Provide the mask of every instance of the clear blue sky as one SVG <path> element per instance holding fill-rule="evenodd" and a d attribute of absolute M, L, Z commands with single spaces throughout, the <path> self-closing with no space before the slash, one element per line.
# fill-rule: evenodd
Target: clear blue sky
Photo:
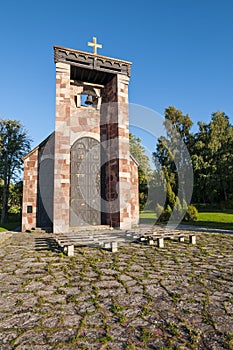
<path fill-rule="evenodd" d="M 100 54 L 127 60 L 133 62 L 130 89 L 130 101 L 150 108 L 162 114 L 165 108 L 172 105 L 190 115 L 195 124 L 198 121 L 209 122 L 212 112 L 219 110 L 223 111 L 233 120 L 233 0 L 189 0 L 119 1 L 42 0 L 38 1 L 18 0 L 1 1 L 0 10 L 0 33 L 1 43 L 0 66 L 0 116 L 4 118 L 14 118 L 22 121 L 34 141 L 33 146 L 43 140 L 54 128 L 55 104 L 55 65 L 53 61 L 53 44 L 85 51 L 91 51 L 87 44 L 95 35 L 103 45 L 103 50 L 98 50 Z"/>

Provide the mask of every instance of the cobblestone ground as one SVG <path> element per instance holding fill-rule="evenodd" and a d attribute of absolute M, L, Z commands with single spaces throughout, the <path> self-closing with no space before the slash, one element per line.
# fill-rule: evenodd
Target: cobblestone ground
<path fill-rule="evenodd" d="M 75 249 L 75 256 L 70 258 L 56 251 L 50 251 L 46 243 L 50 235 L 17 233 L 0 245 L 1 296 L 0 303 L 0 350 L 17 349 L 23 350 L 76 349 L 197 349 L 233 349 L 233 291 L 232 270 L 233 262 L 232 249 L 233 235 L 197 234 L 197 245 L 167 241 L 164 250 L 153 246 L 131 244 L 121 247 L 117 253 L 85 247 Z"/>

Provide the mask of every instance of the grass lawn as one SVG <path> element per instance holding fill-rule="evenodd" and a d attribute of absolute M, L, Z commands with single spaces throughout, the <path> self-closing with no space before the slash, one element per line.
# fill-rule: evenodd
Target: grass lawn
<path fill-rule="evenodd" d="M 190 224 L 196 226 L 207 227 L 211 228 L 224 229 L 233 230 L 233 210 L 226 210 L 222 211 L 205 211 L 199 212 L 198 216 L 198 220 L 196 222 L 188 223 L 183 223 L 186 224 Z M 140 214 L 140 223 L 143 224 L 154 224 L 156 220 L 155 213 L 152 211 L 147 210 L 141 213 Z"/>
<path fill-rule="evenodd" d="M 233 230 L 233 210 L 225 210 L 223 211 L 205 211 L 199 212 L 197 221 L 193 223 L 196 226 L 200 226 L 214 228 L 224 229 Z"/>
<path fill-rule="evenodd" d="M 156 221 L 156 216 L 154 212 L 150 210 L 146 210 L 140 213 L 140 224 L 146 224 L 153 225 Z"/>

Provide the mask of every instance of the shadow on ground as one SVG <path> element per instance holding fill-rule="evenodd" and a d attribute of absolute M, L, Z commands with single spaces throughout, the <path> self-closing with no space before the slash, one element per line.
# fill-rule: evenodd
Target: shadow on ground
<path fill-rule="evenodd" d="M 35 250 L 38 251 L 47 251 L 58 252 L 56 253 L 61 252 L 61 250 L 59 246 L 55 240 L 53 238 L 47 237 L 45 238 L 41 237 L 39 238 L 35 238 Z"/>

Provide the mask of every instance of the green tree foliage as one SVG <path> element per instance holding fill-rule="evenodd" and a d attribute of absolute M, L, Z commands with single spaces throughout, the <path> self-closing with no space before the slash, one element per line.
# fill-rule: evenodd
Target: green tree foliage
<path fill-rule="evenodd" d="M 17 214 L 21 212 L 22 203 L 23 185 L 23 181 L 19 181 L 15 183 L 11 183 L 9 189 L 9 198 L 8 205 L 10 208 L 10 212 L 13 213 Z"/>
<path fill-rule="evenodd" d="M 160 217 L 157 215 L 160 222 L 167 222 L 172 214 L 173 221 L 180 220 L 187 210 L 185 185 L 187 173 L 186 169 L 191 169 L 191 163 L 188 150 L 193 140 L 190 130 L 193 124 L 188 114 L 184 115 L 181 111 L 172 106 L 165 109 L 165 119 L 164 123 L 166 130 L 166 136 L 163 136 L 158 139 L 156 150 L 153 154 L 155 165 L 158 161 L 162 169 L 166 182 L 166 201 Z M 160 205 L 157 205 L 156 212 L 162 211 Z"/>
<path fill-rule="evenodd" d="M 233 199 L 233 183 L 232 179 L 233 169 L 233 128 L 224 112 L 219 112 L 219 111 L 212 114 L 211 122 L 208 124 L 198 122 L 199 128 L 199 132 L 194 135 L 194 142 L 191 149 L 194 172 L 194 201 L 201 203 L 219 203 L 223 201 L 226 202 Z"/>
<path fill-rule="evenodd" d="M 167 189 L 167 196 L 166 205 L 168 205 L 173 209 L 174 209 L 176 201 L 176 196 L 172 189 L 171 185 L 168 181 L 166 185 Z"/>
<path fill-rule="evenodd" d="M 149 157 L 145 154 L 145 149 L 142 145 L 141 143 L 141 139 L 130 133 L 129 137 L 130 139 L 130 152 L 131 154 L 136 160 L 139 164 L 138 172 L 139 182 L 139 200 L 140 210 L 144 210 L 143 209 L 147 201 L 148 195 L 148 183 L 151 176 L 152 171 L 150 165 L 150 161 Z"/>
<path fill-rule="evenodd" d="M 184 221 L 188 222 L 192 222 L 197 220 L 198 218 L 198 211 L 194 205 L 189 205 L 187 209 L 186 213 L 184 217 Z"/>
<path fill-rule="evenodd" d="M 198 122 L 199 129 L 197 133 L 192 134 L 190 130 L 193 123 L 188 115 L 183 115 L 182 112 L 171 106 L 165 110 L 165 124 L 167 132 L 166 137 L 159 138 L 156 149 L 153 155 L 155 162 L 159 161 L 167 183 L 167 198 L 165 208 L 168 204 L 174 211 L 174 198 L 177 200 L 178 193 L 183 207 L 185 206 L 186 199 L 182 192 L 183 179 L 178 177 L 178 172 L 177 165 L 181 170 L 187 166 L 187 160 L 182 155 L 182 145 L 186 146 L 191 157 L 194 175 L 194 185 L 192 203 L 222 204 L 222 207 L 232 207 L 233 199 L 233 126 L 230 124 L 229 119 L 224 112 L 217 111 L 212 114 L 210 123 L 206 123 Z M 186 219 L 197 216 L 193 208 L 189 208 L 190 215 L 186 215 Z M 176 141 L 175 129 L 180 134 L 182 141 L 181 146 Z M 179 207 L 179 203 L 175 205 Z"/>
<path fill-rule="evenodd" d="M 163 172 L 167 183 L 170 184 L 172 192 L 174 192 L 175 196 L 179 195 L 180 198 L 186 200 L 184 188 L 186 169 L 191 166 L 190 161 L 186 156 L 187 148 L 189 145 L 192 138 L 190 131 L 193 124 L 188 114 L 184 115 L 181 111 L 172 106 L 165 109 L 165 119 L 164 123 L 166 130 L 167 135 L 159 138 L 157 143 L 156 150 L 153 154 L 155 165 L 158 161 L 162 168 Z M 172 206 L 174 206 L 173 203 L 168 203 Z M 180 175 L 178 180 L 178 170 Z"/>
<path fill-rule="evenodd" d="M 158 206 L 160 206 L 164 204 L 166 200 L 167 187 L 167 183 L 163 172 L 161 169 L 155 169 L 151 174 L 149 178 L 148 187 L 148 197 L 145 209 L 153 210 Z"/>
<path fill-rule="evenodd" d="M 10 187 L 11 182 L 16 180 L 20 175 L 22 167 L 22 158 L 30 149 L 30 140 L 27 132 L 19 121 L 13 120 L 8 120 L 0 119 L 0 177 L 3 181 L 2 188 L 2 198 L 1 219 L 1 223 L 5 222 L 7 218 L 8 208 L 9 199 Z"/>

